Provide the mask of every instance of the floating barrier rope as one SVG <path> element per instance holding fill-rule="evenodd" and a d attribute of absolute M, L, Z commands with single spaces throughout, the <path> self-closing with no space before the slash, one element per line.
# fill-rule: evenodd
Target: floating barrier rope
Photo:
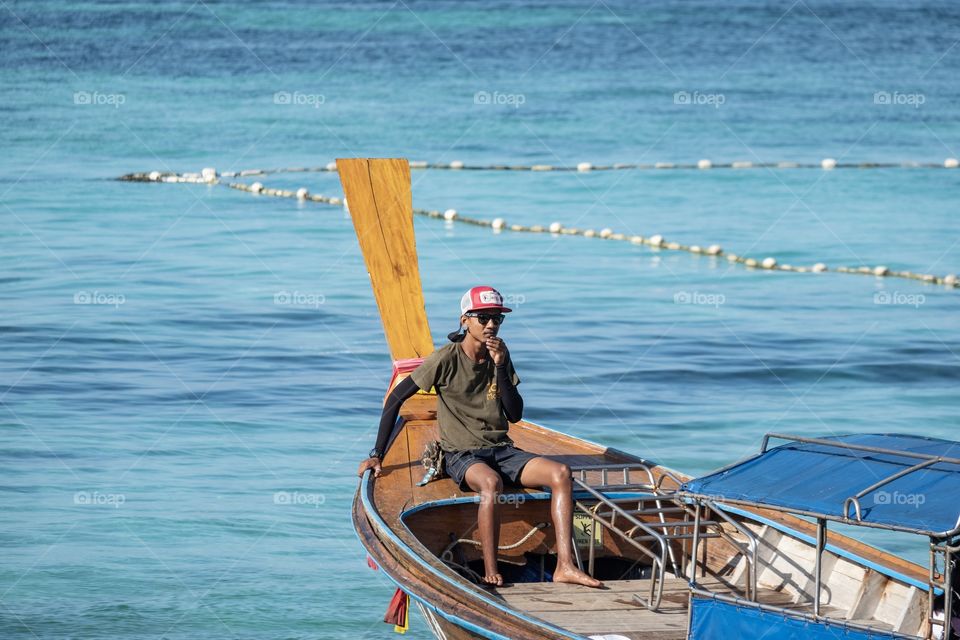
<path fill-rule="evenodd" d="M 413 214 L 436 219 L 442 219 L 451 223 L 460 223 L 492 228 L 496 233 L 505 231 L 535 233 L 548 233 L 555 236 L 570 235 L 614 241 L 624 241 L 636 245 L 646 245 L 659 250 L 682 251 L 724 259 L 733 264 L 740 264 L 751 269 L 805 273 L 817 273 L 830 272 L 907 279 L 954 288 L 960 287 L 960 282 L 956 274 L 938 275 L 893 270 L 884 265 L 851 267 L 845 266 L 828 267 L 823 261 L 810 266 L 798 266 L 780 263 L 775 257 L 766 257 L 761 260 L 724 251 L 720 245 L 687 245 L 667 240 L 660 234 L 647 236 L 618 233 L 609 228 L 598 230 L 563 226 L 559 221 L 546 225 L 532 225 L 508 224 L 503 217 L 489 220 L 464 216 L 454 209 L 448 209 L 444 211 L 414 208 Z M 118 179 L 125 181 L 216 184 L 258 195 L 286 198 L 344 207 L 349 206 L 345 198 L 331 197 L 320 194 L 312 194 L 304 187 L 294 190 L 269 188 L 258 182 L 251 183 L 223 182 L 218 177 L 228 177 L 226 173 L 218 175 L 213 168 L 205 168 L 199 173 L 174 174 L 157 172 L 128 174 Z"/>
<path fill-rule="evenodd" d="M 600 165 L 584 162 L 571 166 L 542 164 L 524 165 L 495 164 L 491 165 L 468 165 L 461 161 L 454 161 L 447 163 L 434 163 L 423 161 L 410 161 L 410 168 L 417 170 L 513 171 L 539 171 L 580 172 L 622 170 L 693 170 L 728 169 L 820 169 L 824 170 L 845 169 L 888 169 L 897 168 L 920 169 L 955 169 L 960 167 L 960 159 L 948 158 L 939 163 L 930 162 L 922 163 L 910 162 L 898 163 L 876 162 L 843 163 L 831 158 L 826 158 L 817 163 L 785 162 L 759 162 L 741 161 L 715 163 L 708 159 L 702 159 L 695 163 L 658 162 L 654 163 L 623 163 Z M 336 163 L 331 162 L 321 167 L 301 167 L 262 169 L 251 169 L 224 172 L 220 175 L 227 178 L 263 176 L 282 173 L 337 172 Z M 137 181 L 191 182 L 205 181 L 202 174 L 191 173 L 181 174 L 155 172 L 148 173 L 136 173 L 123 176 L 120 180 Z"/>

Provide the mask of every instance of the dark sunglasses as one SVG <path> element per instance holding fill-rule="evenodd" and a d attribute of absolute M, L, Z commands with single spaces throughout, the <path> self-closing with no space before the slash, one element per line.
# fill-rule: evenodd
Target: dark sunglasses
<path fill-rule="evenodd" d="M 504 314 L 469 313 L 468 313 L 464 316 L 476 318 L 482 326 L 486 325 L 492 320 L 497 327 L 506 319 Z"/>

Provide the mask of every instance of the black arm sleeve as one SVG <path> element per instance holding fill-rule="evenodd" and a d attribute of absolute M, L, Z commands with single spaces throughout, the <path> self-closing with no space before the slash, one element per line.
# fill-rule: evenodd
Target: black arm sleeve
<path fill-rule="evenodd" d="M 509 369 L 506 362 L 504 364 L 496 367 L 496 376 L 497 384 L 500 395 L 501 406 L 508 421 L 515 422 L 519 421 L 522 417 L 523 409 L 523 401 L 509 373 Z"/>
<path fill-rule="evenodd" d="M 380 422 L 375 448 L 382 455 L 385 451 L 390 435 L 397 420 L 401 406 L 408 399 L 418 392 L 419 388 L 411 378 L 407 377 L 397 384 L 388 396 L 384 406 Z"/>

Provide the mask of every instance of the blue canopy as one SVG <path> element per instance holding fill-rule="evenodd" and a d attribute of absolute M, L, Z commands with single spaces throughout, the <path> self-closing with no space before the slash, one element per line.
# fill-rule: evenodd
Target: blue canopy
<path fill-rule="evenodd" d="M 680 490 L 694 497 L 764 506 L 856 524 L 894 529 L 939 537 L 956 535 L 960 516 L 960 443 L 941 439 L 892 434 L 861 434 L 818 439 L 783 437 L 795 441 L 770 449 L 744 461 L 684 484 Z M 877 483 L 883 483 L 859 498 L 860 518 L 858 523 L 853 501 L 844 513 L 845 501 Z M 919 467 L 887 482 L 882 482 L 915 466 Z"/>
<path fill-rule="evenodd" d="M 779 640 L 872 640 L 902 637 L 884 631 L 847 628 L 842 621 L 823 622 L 794 616 L 787 612 L 768 612 L 744 604 L 740 606 L 696 596 L 691 601 L 689 632 L 689 640 L 726 640 L 730 638 L 767 638 Z"/>

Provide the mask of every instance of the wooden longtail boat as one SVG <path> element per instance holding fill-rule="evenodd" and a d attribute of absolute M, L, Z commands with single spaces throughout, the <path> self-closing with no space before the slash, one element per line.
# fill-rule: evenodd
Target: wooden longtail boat
<path fill-rule="evenodd" d="M 373 563 L 412 599 L 436 638 L 552 639 L 593 637 L 641 639 L 766 637 L 773 638 L 945 637 L 943 619 L 951 620 L 951 582 L 959 530 L 954 506 L 952 527 L 937 531 L 921 525 L 951 509 L 933 498 L 914 514 L 901 510 L 888 518 L 876 497 L 881 489 L 907 490 L 923 473 L 923 487 L 938 494 L 957 496 L 960 460 L 944 457 L 954 443 L 930 440 L 925 448 L 880 435 L 861 445 L 855 437 L 815 440 L 785 436 L 787 444 L 768 450 L 766 437 L 760 455 L 697 481 L 642 458 L 523 421 L 510 425 L 509 435 L 520 448 L 565 462 L 574 472 L 576 558 L 584 570 L 606 583 L 603 590 L 550 582 L 557 555 L 547 493 L 506 485 L 501 500 L 500 567 L 508 586 L 483 589 L 474 579 L 482 564 L 476 527 L 478 498 L 444 478 L 419 486 L 424 470 L 419 459 L 427 443 L 439 439 L 435 395 L 420 392 L 404 404 L 383 460 L 383 475 L 375 479 L 369 471 L 362 477 L 352 508 L 353 527 Z M 340 159 L 337 165 L 395 365 L 388 392 L 434 348 L 426 316 L 415 249 L 409 166 L 404 159 Z M 827 529 L 830 521 L 908 531 L 930 537 L 931 567 L 924 567 Z M 817 479 L 836 477 L 844 482 L 826 482 L 813 494 Z M 723 483 L 741 478 L 745 480 L 732 488 Z M 931 474 L 942 484 L 931 490 Z M 811 469 L 818 470 L 815 478 L 803 477 Z"/>

